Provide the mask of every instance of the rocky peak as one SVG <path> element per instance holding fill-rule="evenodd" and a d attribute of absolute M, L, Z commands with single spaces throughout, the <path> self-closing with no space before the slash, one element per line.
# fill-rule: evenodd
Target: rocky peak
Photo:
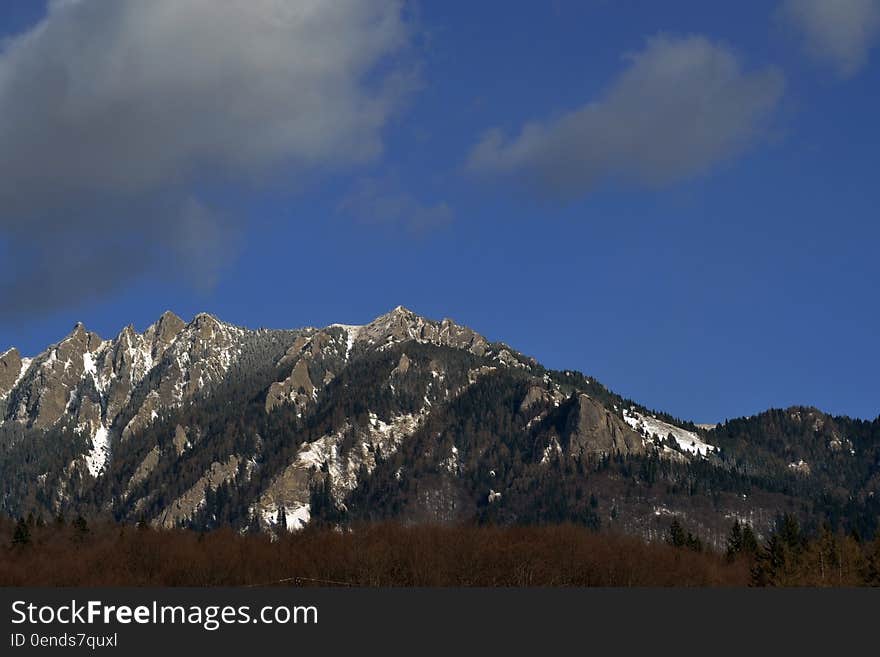
<path fill-rule="evenodd" d="M 158 342 L 162 343 L 166 345 L 170 344 L 185 327 L 186 323 L 179 317 L 170 311 L 165 311 L 161 316 L 157 322 L 152 325 L 145 331 L 144 336 L 152 345 Z"/>
<path fill-rule="evenodd" d="M 112 344 L 111 357 L 105 361 L 104 377 L 126 377 L 130 380 L 140 379 L 152 365 L 152 349 L 145 337 L 138 334 L 133 325 L 128 325 L 118 334 Z"/>
<path fill-rule="evenodd" d="M 178 404 L 184 399 L 192 396 L 209 385 L 218 383 L 225 375 L 232 363 L 240 356 L 243 341 L 249 332 L 225 323 L 206 313 L 200 313 L 188 324 L 183 325 L 169 346 L 159 341 L 154 345 L 154 357 L 160 370 L 160 383 L 157 393 L 164 407 Z M 178 324 L 172 320 L 171 325 L 177 329 Z"/>
<path fill-rule="evenodd" d="M 103 356 L 109 343 L 105 343 L 97 334 L 88 331 L 83 324 L 77 322 L 70 334 L 57 344 L 53 345 L 35 359 L 34 366 L 28 368 L 16 386 L 15 404 L 7 410 L 7 415 L 35 427 L 45 428 L 53 425 L 65 415 L 79 396 L 78 387 L 85 377 L 94 377 L 96 370 L 96 360 Z"/>
<path fill-rule="evenodd" d="M 380 343 L 404 340 L 417 337 L 418 330 L 426 321 L 401 305 L 391 311 L 378 317 L 364 327 L 359 333 L 359 338 L 372 343 Z"/>
<path fill-rule="evenodd" d="M 481 356 L 486 350 L 487 342 L 484 338 L 469 328 L 457 325 L 453 320 L 447 318 L 439 322 L 427 319 L 402 306 L 398 306 L 391 311 L 377 318 L 358 331 L 357 339 L 379 347 L 408 340 L 413 340 L 468 350 Z"/>
<path fill-rule="evenodd" d="M 197 326 L 195 327 L 210 325 L 217 325 L 222 324 L 217 318 L 210 314 L 205 312 L 199 312 L 193 319 L 190 323 L 190 326 Z"/>
<path fill-rule="evenodd" d="M 19 378 L 23 367 L 21 357 L 19 352 L 16 348 L 12 348 L 0 355 L 0 397 L 5 397 L 11 390 Z"/>
<path fill-rule="evenodd" d="M 219 346 L 228 346 L 236 342 L 244 335 L 250 331 L 222 321 L 210 314 L 202 312 L 198 314 L 187 324 L 183 328 L 178 335 L 177 341 L 183 343 L 212 345 Z"/>
<path fill-rule="evenodd" d="M 135 327 L 131 324 L 129 324 L 123 328 L 117 336 L 116 341 L 119 342 L 127 341 L 127 342 L 131 343 L 137 334 Z"/>
<path fill-rule="evenodd" d="M 103 341 L 98 334 L 88 331 L 82 322 L 77 322 L 70 333 L 58 344 L 58 350 L 66 352 L 65 346 L 70 345 L 73 350 L 83 353 L 89 351 L 95 351 L 102 345 Z"/>
<path fill-rule="evenodd" d="M 402 305 L 398 305 L 390 311 L 381 317 L 392 318 L 401 318 L 412 321 L 412 320 L 423 319 L 418 314 Z"/>

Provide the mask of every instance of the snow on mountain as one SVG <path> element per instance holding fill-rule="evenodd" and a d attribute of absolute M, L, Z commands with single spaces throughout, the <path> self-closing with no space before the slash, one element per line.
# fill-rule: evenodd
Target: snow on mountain
<path fill-rule="evenodd" d="M 12 348 L 0 355 L 0 401 L 4 400 L 9 396 L 26 374 L 33 360 L 26 357 L 22 358 L 16 349 Z"/>
<path fill-rule="evenodd" d="M 343 330 L 346 334 L 346 339 L 345 360 L 349 359 L 353 347 L 361 331 L 365 327 L 359 325 L 333 324 L 328 328 L 338 328 Z"/>
<path fill-rule="evenodd" d="M 644 415 L 632 408 L 623 410 L 624 421 L 638 433 L 647 439 L 651 439 L 656 436 L 662 441 L 666 440 L 668 436 L 672 436 L 681 450 L 696 455 L 707 456 L 710 452 L 717 451 L 716 447 L 706 443 L 695 433 L 660 420 L 653 416 Z"/>
<path fill-rule="evenodd" d="M 90 451 L 86 456 L 86 465 L 92 477 L 97 478 L 102 472 L 108 463 L 110 455 L 109 433 L 105 426 L 100 426 L 92 439 L 92 447 Z"/>
<path fill-rule="evenodd" d="M 620 416 L 580 390 L 563 389 L 549 372 L 533 373 L 537 362 L 448 319 L 430 321 L 401 306 L 364 325 L 344 324 L 288 331 L 257 331 L 234 326 L 203 312 L 187 323 L 169 311 L 142 333 L 128 325 L 114 339 L 104 340 L 78 323 L 71 334 L 33 359 L 22 359 L 14 349 L 0 355 L 0 428 L 10 421 L 35 432 L 57 427 L 88 439 L 81 453 L 65 458 L 64 472 L 56 474 L 54 495 L 59 504 L 86 492 L 128 455 L 127 470 L 112 470 L 121 482 L 114 498 L 138 515 L 150 503 L 149 521 L 170 528 L 193 520 L 219 486 L 235 483 L 240 466 L 250 472 L 265 465 L 258 452 L 212 450 L 221 439 L 215 427 L 188 426 L 185 419 L 165 437 L 146 432 L 160 417 L 170 418 L 191 400 L 195 406 L 225 383 L 233 384 L 256 373 L 257 401 L 269 415 L 279 410 L 293 424 L 307 426 L 322 403 L 347 390 L 330 385 L 347 372 L 358 372 L 357 361 L 401 347 L 389 372 L 361 374 L 360 389 L 374 385 L 385 391 L 381 411 L 359 411 L 357 415 L 330 415 L 307 440 L 261 473 L 260 486 L 243 505 L 266 528 L 283 523 L 291 530 L 310 522 L 312 487 L 329 474 L 333 501 L 342 505 L 364 475 L 374 473 L 379 455 L 391 457 L 437 412 L 488 376 L 525 381 L 524 398 L 516 401 L 527 429 L 545 438 L 535 460 L 549 465 L 557 459 L 615 453 L 640 454 L 646 450 L 642 437 L 672 435 L 681 451 L 663 447 L 671 458 L 684 459 L 716 450 L 692 432 L 629 409 Z M 436 455 L 440 473 L 458 479 L 468 475 L 467 450 L 460 453 L 454 442 Z M 185 473 L 172 494 L 144 486 L 158 472 Z M 547 435 L 543 422 L 556 422 L 565 435 Z M 501 503 L 509 494 L 498 484 L 489 501 Z M 444 349 L 407 348 L 410 342 Z M 137 439 L 149 435 L 152 445 Z M 569 414 L 564 422 L 553 414 Z"/>
<path fill-rule="evenodd" d="M 302 446 L 298 451 L 292 463 L 272 482 L 253 511 L 258 511 L 264 523 L 271 527 L 277 526 L 281 507 L 285 510 L 288 530 L 298 529 L 300 521 L 307 522 L 310 515 L 311 486 L 325 469 L 333 483 L 332 495 L 339 502 L 358 485 L 358 472 L 371 473 L 376 465 L 377 450 L 386 456 L 393 454 L 405 440 L 415 432 L 427 416 L 425 410 L 421 414 L 403 414 L 392 417 L 388 423 L 373 413 L 369 413 L 367 427 L 359 427 L 347 424 L 341 429 Z M 350 437 L 355 438 L 349 449 L 342 453 L 342 444 Z"/>
<path fill-rule="evenodd" d="M 471 329 L 457 324 L 449 318 L 439 321 L 429 320 L 402 306 L 398 306 L 387 314 L 381 316 L 358 330 L 355 342 L 364 342 L 371 346 L 381 350 L 406 340 L 464 349 L 478 355 L 486 353 L 488 345 L 486 339 Z"/>

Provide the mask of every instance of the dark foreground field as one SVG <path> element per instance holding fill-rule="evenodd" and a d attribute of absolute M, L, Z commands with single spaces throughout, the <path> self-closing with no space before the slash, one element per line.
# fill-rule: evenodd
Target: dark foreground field
<path fill-rule="evenodd" d="M 660 543 L 648 544 L 636 538 L 598 533 L 574 526 L 530 527 L 406 527 L 390 524 L 370 525 L 345 533 L 332 530 L 308 530 L 273 541 L 266 535 L 241 535 L 229 529 L 202 534 L 189 531 L 159 531 L 129 526 L 70 523 L 31 523 L 23 536 L 22 524 L 0 519 L 0 586 L 240 586 L 263 585 L 302 586 L 705 586 L 790 585 L 856 585 L 877 583 L 877 543 L 862 544 L 850 537 L 828 536 L 777 551 L 770 543 L 751 554 L 723 555 Z"/>

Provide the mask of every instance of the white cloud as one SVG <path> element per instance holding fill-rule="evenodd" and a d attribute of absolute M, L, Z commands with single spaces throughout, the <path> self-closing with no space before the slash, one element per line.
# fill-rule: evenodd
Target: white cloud
<path fill-rule="evenodd" d="M 782 14 L 802 35 L 811 53 L 816 57 L 832 65 L 842 77 L 852 76 L 866 63 L 869 52 L 880 37 L 880 0 L 785 0 L 782 6 Z"/>
<path fill-rule="evenodd" d="M 213 213 L 200 210 L 197 191 L 219 181 L 243 185 L 280 171 L 295 179 L 354 166 L 377 157 L 382 151 L 382 129 L 409 89 L 408 29 L 400 0 L 52 0 L 45 17 L 35 28 L 1 43 L 0 58 L 0 236 L 29 250 L 38 249 L 46 232 L 76 235 L 75 248 L 89 252 L 91 243 L 80 236 L 108 230 L 129 231 L 147 253 L 154 247 L 175 247 L 178 219 L 185 217 L 183 233 L 207 230 Z"/>
<path fill-rule="evenodd" d="M 488 132 L 470 153 L 467 168 L 477 175 L 514 176 L 534 186 L 541 194 L 572 198 L 589 192 L 597 186 L 611 180 L 652 186 L 666 184 L 704 172 L 723 160 L 739 153 L 756 139 L 782 96 L 784 84 L 782 76 L 775 68 L 745 73 L 736 54 L 725 46 L 697 36 L 676 39 L 662 36 L 650 39 L 644 49 L 627 57 L 627 67 L 599 99 L 555 118 L 526 123 L 515 137 L 507 138 L 498 128 Z"/>

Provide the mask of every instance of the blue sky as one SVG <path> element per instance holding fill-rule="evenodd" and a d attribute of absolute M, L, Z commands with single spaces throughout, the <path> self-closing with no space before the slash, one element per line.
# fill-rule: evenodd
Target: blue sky
<path fill-rule="evenodd" d="M 360 16 L 357 2 L 339 2 L 340 15 L 318 15 L 310 33 L 251 33 L 280 3 L 260 0 L 225 24 L 204 0 L 173 3 L 180 16 L 173 29 L 131 1 L 82 0 L 53 7 L 15 0 L 0 7 L 0 135 L 1 157 L 0 270 L 6 310 L 0 316 L 0 350 L 14 345 L 31 355 L 64 335 L 77 320 L 108 338 L 130 322 L 141 330 L 168 308 L 187 318 L 204 309 L 238 325 L 280 327 L 365 322 L 401 303 L 428 317 L 451 317 L 557 368 L 579 369 L 646 405 L 699 421 L 715 421 L 790 404 L 811 404 L 831 412 L 873 419 L 880 412 L 877 290 L 880 278 L 877 166 L 880 64 L 880 5 L 873 0 L 846 0 L 832 13 L 812 0 L 738 3 L 668 2 L 419 3 L 367 2 L 376 13 Z M 154 43 L 163 45 L 182 72 L 174 78 Z M 287 61 L 315 64 L 306 74 L 288 72 Z M 30 46 L 22 36 L 42 21 Z M 215 60 L 226 67 L 213 85 Z"/>

